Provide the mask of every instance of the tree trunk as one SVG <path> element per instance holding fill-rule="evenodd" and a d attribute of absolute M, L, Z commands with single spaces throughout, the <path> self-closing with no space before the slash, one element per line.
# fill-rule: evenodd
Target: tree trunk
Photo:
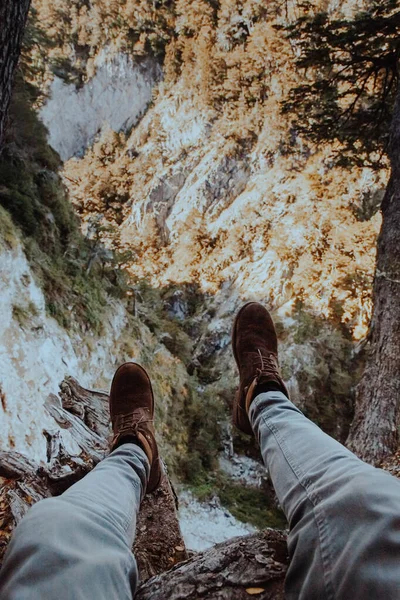
<path fill-rule="evenodd" d="M 260 600 L 284 600 L 284 580 L 287 567 L 287 555 L 286 538 L 280 531 L 267 530 L 264 532 L 239 538 L 220 544 L 205 552 L 142 584 L 135 596 L 135 600 L 201 600 L 247 600 L 252 596 Z"/>
<path fill-rule="evenodd" d="M 363 459 L 372 464 L 379 464 L 386 456 L 395 452 L 398 446 L 398 428 L 400 424 L 400 265 L 400 87 L 399 89 L 392 122 L 389 152 L 392 170 L 391 177 L 381 209 L 383 220 L 377 248 L 377 261 L 374 285 L 374 306 L 370 334 L 370 344 L 368 357 L 363 375 L 356 392 L 356 406 L 355 415 L 347 442 L 347 446 Z"/>
<path fill-rule="evenodd" d="M 3 146 L 5 124 L 11 96 L 13 76 L 19 58 L 24 30 L 30 4 L 30 0 L 1 0 L 0 3 L 0 154 Z"/>

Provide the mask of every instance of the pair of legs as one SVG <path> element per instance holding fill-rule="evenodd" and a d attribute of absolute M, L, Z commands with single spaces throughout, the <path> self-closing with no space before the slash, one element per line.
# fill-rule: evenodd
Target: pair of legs
<path fill-rule="evenodd" d="M 275 365 L 275 348 L 255 341 L 256 352 L 250 351 L 252 342 L 242 333 L 249 328 L 245 322 L 244 330 L 234 334 L 235 354 L 241 374 L 241 385 L 235 405 L 235 422 L 244 428 L 242 410 L 260 444 L 262 456 L 289 524 L 288 541 L 290 564 L 286 579 L 286 597 L 290 600 L 334 600 L 396 599 L 400 597 L 400 482 L 391 476 L 362 462 L 340 444 L 325 434 L 293 405 L 284 393 Z M 91 599 L 102 600 L 133 598 L 138 581 L 136 564 L 131 552 L 137 512 L 154 466 L 146 444 L 136 429 L 133 436 L 122 437 L 114 451 L 88 475 L 59 497 L 43 500 L 33 507 L 14 532 L 0 575 L 0 597 L 5 600 L 23 600 L 37 598 L 64 600 Z M 253 359 L 246 361 L 252 353 L 261 357 L 261 365 L 252 371 Z M 258 318 L 255 330 L 265 329 L 265 323 Z"/>

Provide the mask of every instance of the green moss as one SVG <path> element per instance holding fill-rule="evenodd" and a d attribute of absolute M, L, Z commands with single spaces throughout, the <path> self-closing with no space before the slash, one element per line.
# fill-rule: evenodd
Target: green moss
<path fill-rule="evenodd" d="M 31 302 L 29 302 L 28 305 L 24 306 L 16 304 L 12 306 L 12 313 L 13 317 L 19 324 L 22 329 L 32 324 L 32 319 L 38 315 L 37 307 Z"/>
<path fill-rule="evenodd" d="M 249 487 L 234 481 L 219 470 L 216 473 L 203 478 L 199 478 L 190 488 L 194 495 L 202 502 L 210 500 L 213 496 L 217 495 L 222 505 L 231 512 L 234 517 L 245 523 L 249 523 L 260 529 L 268 527 L 283 528 L 287 525 L 286 520 L 281 510 L 277 508 L 271 494 L 259 488 Z"/>
<path fill-rule="evenodd" d="M 181 479 L 188 482 L 194 482 L 205 473 L 216 469 L 218 453 L 221 449 L 221 425 L 226 419 L 225 408 L 219 397 L 208 391 L 201 392 L 197 391 L 194 380 L 185 404 L 182 419 L 182 424 L 187 430 L 187 444 L 186 453 L 181 456 L 179 463 L 179 474 Z"/>
<path fill-rule="evenodd" d="M 320 331 L 321 327 L 321 320 L 317 318 L 311 313 L 305 310 L 299 305 L 296 309 L 295 315 L 297 319 L 296 327 L 296 331 L 294 335 L 293 341 L 297 344 L 301 344 L 306 342 L 313 338 L 317 337 Z"/>
<path fill-rule="evenodd" d="M 188 364 L 190 362 L 192 355 L 193 342 L 186 332 L 174 321 L 167 321 L 165 319 L 161 325 L 164 331 L 161 337 L 164 344 L 170 352 L 179 358 L 184 364 Z"/>
<path fill-rule="evenodd" d="M 319 316 L 299 302 L 296 306 L 293 315 L 294 323 L 290 328 L 287 339 L 289 362 L 284 355 L 282 369 L 284 379 L 288 380 L 293 375 L 290 357 L 295 354 L 296 369 L 295 376 L 299 389 L 303 412 L 326 432 L 342 442 L 346 439 L 353 414 L 353 389 L 357 382 L 355 376 L 358 372 L 357 359 L 353 354 L 353 345 L 350 333 L 340 319 L 340 312 L 334 303 L 332 310 L 332 317 L 329 319 Z"/>
<path fill-rule="evenodd" d="M 239 520 L 245 522 L 249 522 L 253 525 L 259 528 L 273 527 L 278 528 L 284 528 L 286 525 L 286 521 L 282 512 L 268 501 L 266 494 L 261 490 L 248 488 L 241 485 L 230 483 L 225 483 L 221 488 L 219 492 L 219 497 L 223 506 L 229 509 L 233 516 Z"/>
<path fill-rule="evenodd" d="M 4 208 L 0 206 L 0 244 L 2 244 L 7 248 L 11 249 L 17 247 L 18 243 L 17 231 L 8 212 Z"/>
<path fill-rule="evenodd" d="M 51 255 L 44 251 L 35 240 L 31 238 L 25 241 L 25 248 L 26 254 L 38 281 L 45 295 L 48 313 L 57 320 L 60 325 L 66 328 L 72 327 L 76 323 L 86 330 L 90 329 L 95 333 L 100 334 L 103 330 L 103 318 L 107 308 L 107 280 L 100 277 L 95 273 L 87 273 L 84 269 L 84 262 L 73 253 L 72 256 Z M 75 252 L 83 250 L 78 247 Z"/>

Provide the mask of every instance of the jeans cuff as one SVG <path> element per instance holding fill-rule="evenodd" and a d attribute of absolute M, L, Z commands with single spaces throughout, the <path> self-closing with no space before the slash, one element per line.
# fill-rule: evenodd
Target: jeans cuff
<path fill-rule="evenodd" d="M 257 395 L 251 403 L 248 414 L 250 422 L 254 430 L 255 421 L 260 412 L 272 408 L 275 404 L 273 400 L 277 401 L 282 400 L 289 401 L 287 397 L 283 392 L 277 391 L 271 391 L 267 392 L 263 392 Z"/>
<path fill-rule="evenodd" d="M 142 448 L 137 444 L 128 442 L 117 447 L 110 455 L 118 455 L 122 458 L 129 456 L 133 456 L 140 462 L 143 469 L 138 466 L 129 465 L 134 469 L 140 480 L 141 484 L 141 499 L 143 499 L 146 490 L 147 484 L 150 474 L 150 464 L 146 454 Z"/>

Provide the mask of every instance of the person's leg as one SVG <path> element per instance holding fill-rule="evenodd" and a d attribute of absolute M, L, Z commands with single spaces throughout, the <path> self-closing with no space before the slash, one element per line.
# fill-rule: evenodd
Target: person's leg
<path fill-rule="evenodd" d="M 149 462 L 143 450 L 137 444 L 127 443 L 118 447 L 89 474 L 60 496 L 43 500 L 32 507 L 16 529 L 9 545 L 0 575 L 0 599 L 5 600 L 32 600 L 42 598 L 48 600 L 132 600 L 138 581 L 136 562 L 131 551 L 135 533 L 136 517 L 148 480 L 150 469 Z"/>
<path fill-rule="evenodd" d="M 145 370 L 136 363 L 125 363 L 115 372 L 110 393 L 110 412 L 113 434 L 111 454 L 83 479 L 59 497 L 42 500 L 31 509 L 16 529 L 11 540 L 0 575 L 0 597 L 4 600 L 31 600 L 41 598 L 63 600 L 111 600 L 132 599 L 137 583 L 137 568 L 131 549 L 134 537 L 137 513 L 142 495 L 154 491 L 161 482 L 162 474 L 154 428 L 154 398 L 150 380 Z"/>
<path fill-rule="evenodd" d="M 250 404 L 249 418 L 260 445 L 263 458 L 270 475 L 280 503 L 288 520 L 290 530 L 288 540 L 290 564 L 286 580 L 286 598 L 300 600 L 348 600 L 397 600 L 400 596 L 400 482 L 390 475 L 363 462 L 310 421 L 279 391 L 269 391 L 258 395 Z"/>
<path fill-rule="evenodd" d="M 244 433 L 255 433 L 259 440 L 263 457 L 281 504 L 289 522 L 290 531 L 288 540 L 290 563 L 286 579 L 287 598 L 291 600 L 374 600 L 379 599 L 392 600 L 400 598 L 400 482 L 386 473 L 364 463 L 307 419 L 288 399 L 288 393 L 279 370 L 277 336 L 271 315 L 260 303 L 250 302 L 243 306 L 235 318 L 232 337 L 233 352 L 239 370 L 240 382 L 233 406 L 233 422 Z"/>

